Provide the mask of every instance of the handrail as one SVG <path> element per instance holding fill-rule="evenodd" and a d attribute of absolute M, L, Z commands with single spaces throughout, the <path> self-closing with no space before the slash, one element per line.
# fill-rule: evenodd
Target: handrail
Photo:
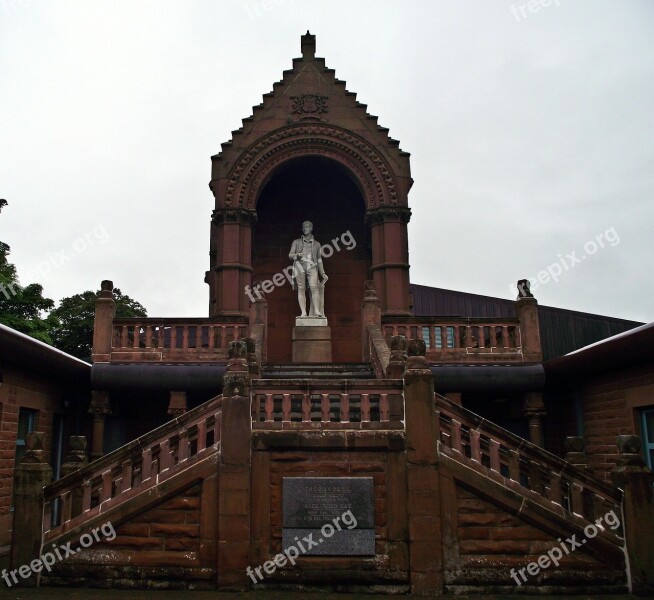
<path fill-rule="evenodd" d="M 295 381 L 285 380 L 253 380 L 251 390 L 253 429 L 404 429 L 403 380 L 370 380 Z"/>
<path fill-rule="evenodd" d="M 379 325 L 368 324 L 367 328 L 369 352 L 370 356 L 370 361 L 377 379 L 385 379 L 388 366 L 390 359 L 390 350 Z"/>
<path fill-rule="evenodd" d="M 219 396 L 170 421 L 80 469 L 44 487 L 44 515 L 43 526 L 44 536 L 50 537 L 66 531 L 83 520 L 121 503 L 167 478 L 191 462 L 217 450 L 220 442 L 220 428 L 223 397 Z M 53 511 L 55 503 L 59 504 L 59 511 Z M 56 523 L 52 521 L 55 514 L 59 516 Z"/>
<path fill-rule="evenodd" d="M 478 470 L 503 479 L 504 483 L 529 489 L 562 508 L 567 513 L 575 514 L 591 521 L 613 509 L 619 510 L 622 496 L 621 491 L 563 460 L 540 447 L 529 442 L 442 396 L 435 394 L 435 399 L 439 428 L 439 451 Z"/>
<path fill-rule="evenodd" d="M 395 317 L 391 320 L 385 320 L 382 325 L 383 334 L 387 340 L 396 335 L 404 335 L 408 338 L 419 338 L 425 341 L 427 353 L 432 355 L 496 354 L 515 355 L 515 359 L 522 354 L 520 324 L 519 320 L 508 318 L 487 319 L 483 318 L 426 317 Z"/>

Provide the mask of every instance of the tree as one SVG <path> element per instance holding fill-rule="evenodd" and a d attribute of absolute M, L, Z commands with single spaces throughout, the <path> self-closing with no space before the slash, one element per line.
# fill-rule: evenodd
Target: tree
<path fill-rule="evenodd" d="M 58 324 L 53 327 L 52 332 L 53 345 L 60 350 L 87 361 L 91 356 L 93 335 L 96 293 L 92 291 L 86 291 L 76 295 L 62 299 L 58 307 L 52 311 L 51 315 L 57 319 Z M 147 317 L 147 310 L 139 303 L 123 293 L 116 287 L 113 292 L 116 303 L 116 317 L 120 318 L 131 317 Z"/>
<path fill-rule="evenodd" d="M 46 311 L 51 310 L 54 306 L 54 301 L 48 298 L 43 297 L 43 287 L 39 284 L 31 284 L 24 287 L 20 285 L 15 266 L 8 261 L 10 246 L 0 241 L 0 323 L 1 323 L 46 343 L 53 343 L 49 332 L 56 324 L 56 318 L 51 315 L 44 317 L 40 316 Z M 0 199 L 0 212 L 7 204 L 6 200 Z"/>

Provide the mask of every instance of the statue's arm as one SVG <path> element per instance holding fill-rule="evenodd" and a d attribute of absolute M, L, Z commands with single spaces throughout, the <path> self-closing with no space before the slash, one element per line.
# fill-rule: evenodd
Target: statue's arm
<path fill-rule="evenodd" d="M 289 255 L 289 259 L 294 261 L 297 257 L 297 252 L 296 250 L 297 242 L 295 239 L 292 244 L 291 249 Z"/>

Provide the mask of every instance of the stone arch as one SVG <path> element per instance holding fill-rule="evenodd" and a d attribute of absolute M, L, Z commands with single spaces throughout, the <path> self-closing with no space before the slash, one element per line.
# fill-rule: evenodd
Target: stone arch
<path fill-rule="evenodd" d="M 393 172 L 384 157 L 363 138 L 338 127 L 320 124 L 301 124 L 279 129 L 261 138 L 243 153 L 229 174 L 224 197 L 224 207 L 237 207 L 255 210 L 259 193 L 280 165 L 296 158 L 310 156 L 322 156 L 340 163 L 354 178 L 361 191 L 368 211 L 385 205 L 401 205 Z"/>

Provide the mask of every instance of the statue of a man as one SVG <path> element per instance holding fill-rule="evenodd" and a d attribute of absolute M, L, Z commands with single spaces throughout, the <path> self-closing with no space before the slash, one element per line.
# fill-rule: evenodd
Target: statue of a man
<path fill-rule="evenodd" d="M 324 271 L 321 253 L 321 246 L 312 234 L 313 226 L 312 221 L 305 221 L 302 225 L 303 236 L 294 240 L 288 257 L 294 261 L 294 277 L 297 283 L 298 291 L 298 299 L 301 311 L 300 317 L 324 317 L 324 286 L 328 278 Z M 307 281 L 308 281 L 311 297 L 309 314 L 307 315 L 305 294 Z"/>

